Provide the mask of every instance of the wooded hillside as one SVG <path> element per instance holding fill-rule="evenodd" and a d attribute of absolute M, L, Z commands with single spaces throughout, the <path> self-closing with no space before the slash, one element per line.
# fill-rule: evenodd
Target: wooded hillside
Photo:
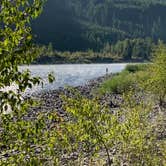
<path fill-rule="evenodd" d="M 166 23 L 166 4 L 165 0 L 48 0 L 43 13 L 41 16 L 33 25 L 34 34 L 36 34 L 36 40 L 38 43 L 45 44 L 52 43 L 54 48 L 62 51 L 66 50 L 75 51 L 92 49 L 96 51 L 101 49 L 108 44 L 115 44 L 117 41 L 126 39 L 127 38 L 132 39 L 149 37 L 156 41 L 159 39 L 166 41 L 166 35 L 165 31 Z"/>

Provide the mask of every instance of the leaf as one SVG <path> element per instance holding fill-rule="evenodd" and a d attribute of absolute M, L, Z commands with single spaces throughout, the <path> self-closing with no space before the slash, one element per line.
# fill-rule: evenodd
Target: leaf
<path fill-rule="evenodd" d="M 49 83 L 53 83 L 55 80 L 55 76 L 54 78 L 53 72 L 49 74 L 48 73 L 48 77 Z"/>

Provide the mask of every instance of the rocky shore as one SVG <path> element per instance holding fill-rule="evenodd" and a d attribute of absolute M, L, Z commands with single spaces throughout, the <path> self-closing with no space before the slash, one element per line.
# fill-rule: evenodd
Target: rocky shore
<path fill-rule="evenodd" d="M 63 108 L 63 103 L 62 96 L 64 96 L 64 95 L 70 98 L 73 98 L 76 94 L 76 92 L 85 97 L 86 98 L 91 99 L 96 96 L 96 90 L 104 80 L 105 80 L 112 77 L 113 76 L 111 73 L 110 75 L 106 75 L 102 77 L 101 77 L 91 80 L 84 85 L 82 86 L 72 87 L 60 88 L 56 90 L 49 91 L 37 94 L 32 95 L 32 98 L 40 102 L 40 105 L 38 106 L 32 107 L 30 108 L 33 114 L 39 111 L 45 111 L 43 112 L 51 111 L 55 111 L 62 117 L 66 116 L 66 114 Z M 106 105 L 110 107 L 110 108 L 114 108 L 119 107 L 119 106 L 122 101 L 121 97 L 120 95 L 106 94 L 104 95 L 100 95 L 98 101 L 99 99 L 100 104 L 104 106 Z"/>
<path fill-rule="evenodd" d="M 100 104 L 104 107 L 106 106 L 110 108 L 111 111 L 113 111 L 119 108 L 119 107 L 123 102 L 122 96 L 121 95 L 108 93 L 109 94 L 96 95 L 96 90 L 101 84 L 104 80 L 109 79 L 114 75 L 105 75 L 105 76 L 97 78 L 88 82 L 83 86 L 72 87 L 64 88 L 60 88 L 56 90 L 49 91 L 40 93 L 41 94 L 34 94 L 33 93 L 32 98 L 36 100 L 39 103 L 35 106 L 30 106 L 28 114 L 24 118 L 28 120 L 32 119 L 33 120 L 39 112 L 43 112 L 47 115 L 48 112 L 52 112 L 56 111 L 58 115 L 64 119 L 70 120 L 69 117 L 64 109 L 63 104 L 64 106 L 64 101 L 62 100 L 62 96 L 64 95 L 70 98 L 76 97 L 75 96 L 77 91 L 81 96 L 83 96 L 86 98 L 93 99 L 91 98 L 97 97 Z M 65 166 L 70 161 L 74 161 L 78 159 L 79 157 L 79 152 L 74 152 L 68 155 L 62 155 L 61 161 L 61 165 Z M 156 119 L 155 120 L 156 115 L 160 113 L 161 118 L 162 117 L 166 117 L 165 112 L 162 112 L 158 106 L 156 105 L 151 113 L 150 116 L 151 121 L 155 123 Z M 158 134 L 158 139 L 163 139 L 166 137 L 166 133 L 165 126 L 166 128 L 166 123 L 162 123 L 161 126 L 157 126 L 155 129 Z M 92 152 L 85 152 L 85 156 L 83 161 L 82 161 L 84 166 L 88 166 L 89 164 L 89 160 L 90 154 L 88 154 Z M 104 151 L 101 151 L 100 156 L 104 162 L 105 163 L 100 165 L 105 165 L 106 161 L 106 155 Z M 5 155 L 1 156 L 1 153 L 0 156 L 0 160 L 1 158 L 5 158 L 7 159 L 11 154 L 6 153 Z M 36 153 L 42 153 L 42 151 L 38 148 L 34 148 L 36 149 Z M 11 155 L 20 153 L 15 151 L 14 151 Z M 111 157 L 113 155 L 111 151 L 110 153 Z M 53 125 L 48 123 L 48 127 L 49 126 Z M 96 161 L 95 160 L 93 164 L 94 166 Z"/>
<path fill-rule="evenodd" d="M 60 88 L 56 90 L 49 91 L 41 93 L 36 95 L 35 93 L 32 97 L 32 98 L 39 102 L 38 106 L 31 107 L 30 110 L 29 114 L 27 118 L 28 119 L 34 118 L 38 112 L 43 112 L 47 114 L 48 112 L 52 112 L 56 111 L 59 116 L 63 118 L 63 119 L 70 120 L 70 117 L 69 117 L 64 109 L 64 102 L 62 98 L 64 95 L 70 98 L 74 98 L 77 93 L 86 98 L 91 99 L 96 97 L 96 90 L 104 80 L 109 79 L 114 75 L 111 74 L 91 80 L 84 85 L 82 86 L 72 87 Z M 98 100 L 100 104 L 104 107 L 107 106 L 114 109 L 118 108 L 119 106 L 122 102 L 122 98 L 120 95 L 114 94 L 106 94 L 98 96 Z M 69 155 L 65 156 L 67 155 L 62 156 L 62 162 L 61 164 L 65 166 L 70 161 L 72 161 L 77 160 L 79 155 L 78 152 L 74 152 Z M 89 158 L 91 152 L 85 152 L 85 157 L 83 163 L 84 166 L 88 166 Z M 103 160 L 107 158 L 105 152 L 101 151 L 101 155 Z M 53 124 L 47 124 L 50 126 Z"/>
<path fill-rule="evenodd" d="M 56 90 L 49 91 L 41 93 L 36 95 L 37 94 L 35 94 L 31 97 L 40 103 L 36 106 L 32 107 L 30 107 L 30 111 L 27 118 L 28 119 L 34 118 L 38 112 L 43 112 L 45 113 L 52 112 L 56 111 L 59 116 L 65 119 L 67 118 L 68 120 L 68 116 L 64 108 L 64 102 L 62 98 L 62 96 L 66 96 L 70 98 L 73 98 L 78 93 L 82 96 L 86 98 L 91 99 L 97 97 L 99 102 L 101 106 L 105 107 L 109 107 L 111 111 L 112 112 L 117 110 L 123 102 L 123 98 L 122 95 L 118 94 L 113 94 L 109 93 L 103 94 L 102 95 L 96 94 L 96 90 L 101 84 L 104 80 L 109 79 L 114 76 L 111 74 L 109 75 L 105 75 L 105 76 L 94 79 L 86 83 L 85 85 L 81 86 L 64 88 L 60 88 Z M 166 117 L 166 112 L 161 110 L 161 107 L 157 104 L 155 104 L 151 113 L 150 112 L 150 117 L 149 117 L 151 121 L 155 121 L 157 116 L 160 114 L 160 116 Z M 145 101 L 148 96 L 139 96 L 139 94 L 135 94 L 134 99 L 138 104 L 143 101 Z M 165 138 L 166 134 L 166 130 L 161 129 L 163 130 L 160 132 L 159 137 Z M 166 107 L 166 104 L 163 109 L 164 111 Z M 166 123 L 164 123 L 165 127 Z M 165 121 L 166 122 L 166 118 Z"/>

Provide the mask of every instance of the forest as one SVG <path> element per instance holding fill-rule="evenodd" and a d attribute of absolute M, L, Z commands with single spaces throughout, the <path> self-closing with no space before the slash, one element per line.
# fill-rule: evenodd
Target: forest
<path fill-rule="evenodd" d="M 42 15 L 36 20 L 32 24 L 33 29 L 33 33 L 36 35 L 34 40 L 38 43 L 45 45 L 52 43 L 54 49 L 61 51 L 86 51 L 90 49 L 94 51 L 99 51 L 104 48 L 106 44 L 112 45 L 116 44 L 119 40 L 132 39 L 142 38 L 142 40 L 147 37 L 156 42 L 160 39 L 161 40 L 166 41 L 165 26 L 166 28 L 166 2 L 163 0 L 98 0 L 48 0 L 44 8 Z"/>
<path fill-rule="evenodd" d="M 122 41 L 118 41 L 117 43 L 111 45 L 108 43 L 105 45 L 103 49 L 97 52 L 90 49 L 86 51 L 73 51 L 75 52 L 67 51 L 58 51 L 54 49 L 52 44 L 51 43 L 47 46 L 38 46 L 36 47 L 40 50 L 39 57 L 32 63 L 36 64 L 63 64 L 92 63 L 103 63 L 124 62 L 148 62 L 152 58 L 154 50 L 155 45 L 156 47 L 156 43 L 154 43 L 152 39 L 148 38 L 142 39 L 143 38 L 139 38 L 135 39 L 126 39 Z"/>

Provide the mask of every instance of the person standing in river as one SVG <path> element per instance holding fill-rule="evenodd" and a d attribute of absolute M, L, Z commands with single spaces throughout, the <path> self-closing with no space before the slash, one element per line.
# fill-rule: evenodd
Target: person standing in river
<path fill-rule="evenodd" d="M 108 68 L 106 68 L 106 75 L 108 75 Z"/>

